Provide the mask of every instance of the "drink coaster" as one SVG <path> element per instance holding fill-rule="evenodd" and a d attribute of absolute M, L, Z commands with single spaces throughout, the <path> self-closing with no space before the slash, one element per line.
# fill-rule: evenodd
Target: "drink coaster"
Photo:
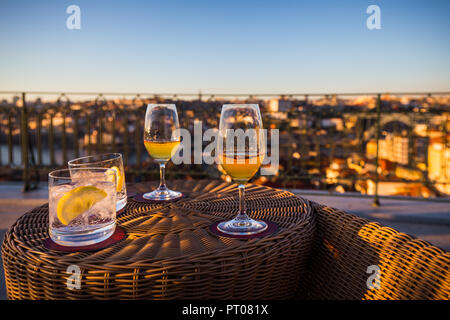
<path fill-rule="evenodd" d="M 167 200 L 151 200 L 143 198 L 143 195 L 148 192 L 142 192 L 144 193 L 139 193 L 135 195 L 134 194 L 133 200 L 139 202 L 147 203 L 152 204 L 156 204 L 169 203 L 177 201 L 184 198 L 186 196 L 183 192 L 182 195 L 182 196 L 175 199 Z"/>
<path fill-rule="evenodd" d="M 262 232 L 256 234 L 246 235 L 234 235 L 225 233 L 217 229 L 218 224 L 222 222 L 223 221 L 216 222 L 211 225 L 210 225 L 209 229 L 210 233 L 217 236 L 229 238 L 242 239 L 248 239 L 259 238 L 274 234 L 277 232 L 279 228 L 277 224 L 271 221 L 260 219 L 257 220 L 263 221 L 268 225 L 267 229 Z"/>
<path fill-rule="evenodd" d="M 126 206 L 126 204 L 123 208 L 117 211 L 116 212 L 116 216 L 118 216 L 123 213 L 125 212 Z"/>
<path fill-rule="evenodd" d="M 83 252 L 96 251 L 110 246 L 114 244 L 119 242 L 125 238 L 126 234 L 123 228 L 116 226 L 114 233 L 108 238 L 98 243 L 90 245 L 82 246 L 65 246 L 55 243 L 49 236 L 44 242 L 44 247 L 50 250 L 64 252 Z"/>

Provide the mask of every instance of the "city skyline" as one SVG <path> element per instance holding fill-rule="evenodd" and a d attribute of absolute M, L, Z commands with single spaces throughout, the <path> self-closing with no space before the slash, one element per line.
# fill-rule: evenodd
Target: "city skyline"
<path fill-rule="evenodd" d="M 450 91 L 450 46 L 446 32 L 450 26 L 447 14 L 450 4 L 445 1 L 436 1 L 429 5 L 424 1 L 397 1 L 391 2 L 347 1 L 336 3 L 330 1 L 304 2 L 285 1 L 280 4 L 271 1 L 236 3 L 193 1 L 188 3 L 179 1 L 162 2 L 46 1 L 38 3 L 23 1 L 5 1 L 0 6 L 0 31 L 2 39 L 0 86 L 2 90 L 36 91 L 155 92 L 195 93 L 200 91 L 215 93 L 277 93 Z M 366 26 L 366 8 L 373 3 L 381 8 L 381 30 L 368 30 Z M 66 29 L 67 8 L 72 3 L 81 8 L 81 30 Z"/>
<path fill-rule="evenodd" d="M 449 125 L 447 108 L 450 95 L 439 97 L 424 95 L 420 97 L 395 96 L 383 95 L 378 98 L 365 96 L 342 100 L 330 95 L 315 100 L 305 99 L 289 99 L 251 100 L 260 104 L 265 128 L 279 130 L 280 136 L 279 172 L 273 172 L 270 177 L 260 176 L 254 183 L 268 183 L 273 186 L 289 183 L 295 188 L 328 188 L 340 193 L 357 191 L 366 194 L 375 194 L 375 171 L 380 174 L 378 193 L 382 195 L 404 195 L 428 197 L 439 197 L 449 193 L 448 139 Z M 217 127 L 222 104 L 228 102 L 213 99 L 189 100 L 154 97 L 90 100 L 76 102 L 68 96 L 58 102 L 27 98 L 27 118 L 34 166 L 41 169 L 64 164 L 68 159 L 93 152 L 118 151 L 123 152 L 128 173 L 139 172 L 141 179 L 144 172 L 141 165 L 148 166 L 150 159 L 142 153 L 142 131 L 146 103 L 176 103 L 180 116 L 180 126 L 192 133 L 196 123 L 206 130 Z M 4 165 L 6 170 L 21 164 L 21 129 L 18 117 L 15 121 L 13 114 L 19 112 L 23 105 L 20 97 L 2 101 L 0 108 L 0 140 L 4 142 L 1 152 L 0 165 Z M 183 175 L 218 175 L 214 169 L 188 165 L 190 161 L 182 163 L 181 171 Z M 380 101 L 379 117 L 376 108 Z"/>

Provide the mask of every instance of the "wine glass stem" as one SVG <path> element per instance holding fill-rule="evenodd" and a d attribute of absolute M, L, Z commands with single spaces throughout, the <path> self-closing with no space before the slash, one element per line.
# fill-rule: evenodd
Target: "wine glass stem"
<path fill-rule="evenodd" d="M 239 190 L 239 213 L 236 217 L 236 220 L 247 220 L 249 219 L 246 213 L 245 193 L 245 185 L 243 184 L 239 184 L 238 188 Z"/>
<path fill-rule="evenodd" d="M 165 163 L 161 162 L 160 165 L 160 181 L 159 190 L 165 190 L 167 189 L 165 183 Z"/>

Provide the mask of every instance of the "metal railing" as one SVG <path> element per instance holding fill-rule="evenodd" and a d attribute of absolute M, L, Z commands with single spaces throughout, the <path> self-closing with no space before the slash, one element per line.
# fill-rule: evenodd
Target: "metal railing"
<path fill-rule="evenodd" d="M 0 104 L 0 172 L 3 179 L 21 177 L 24 183 L 23 191 L 27 191 L 36 187 L 39 180 L 44 180 L 49 169 L 64 166 L 70 158 L 94 153 L 119 152 L 123 154 L 127 172 L 134 181 L 142 179 L 149 175 L 157 176 L 157 170 L 149 170 L 150 162 L 143 152 L 143 126 L 146 104 L 150 102 L 172 102 L 177 104 L 181 125 L 190 129 L 194 120 L 202 120 L 207 127 L 217 127 L 222 103 L 235 100 L 260 103 L 263 111 L 265 127 L 281 129 L 280 153 L 281 169 L 275 180 L 283 186 L 335 187 L 356 180 L 361 182 L 372 180 L 375 186 L 374 205 L 379 205 L 380 161 L 386 162 L 380 154 L 380 141 L 385 131 L 396 134 L 405 130 L 408 143 L 406 170 L 417 172 L 417 163 L 422 163 L 420 179 L 402 178 L 383 173 L 383 181 L 421 183 L 441 195 L 433 186 L 437 184 L 448 185 L 449 176 L 437 182 L 429 179 L 427 150 L 417 151 L 417 137 L 414 132 L 417 126 L 425 127 L 426 136 L 422 138 L 425 150 L 431 138 L 428 134 L 439 132 L 445 149 L 448 145 L 449 105 L 432 99 L 450 96 L 450 92 L 437 92 L 393 93 L 389 95 L 377 93 L 315 94 L 193 94 L 103 93 L 75 92 L 67 93 L 45 92 L 12 92 L 0 91 L 0 97 L 7 97 Z M 362 161 L 373 162 L 374 170 L 364 175 L 354 172 L 344 177 L 330 177 L 327 173 L 335 159 L 348 159 L 356 156 Z M 183 166 L 178 169 L 168 170 L 169 174 L 182 176 L 187 173 L 193 177 L 206 177 L 216 173 L 201 166 Z M 348 99 L 362 96 L 373 105 L 358 106 L 345 104 Z M 366 159 L 369 141 L 374 141 L 376 154 L 372 160 Z M 400 104 L 391 98 L 405 96 L 415 99 L 414 103 Z M 278 98 L 278 111 L 272 110 L 268 98 Z M 448 163 L 443 158 L 443 172 L 447 172 Z M 280 108 L 280 100 L 285 104 Z M 42 101 L 37 97 L 45 97 Z"/>

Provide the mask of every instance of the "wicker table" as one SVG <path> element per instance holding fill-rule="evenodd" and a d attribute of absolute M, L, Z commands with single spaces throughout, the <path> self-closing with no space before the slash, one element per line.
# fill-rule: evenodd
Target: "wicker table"
<path fill-rule="evenodd" d="M 127 231 L 127 238 L 112 246 L 95 252 L 64 253 L 47 250 L 42 243 L 48 236 L 48 206 L 44 205 L 25 214 L 15 222 L 6 234 L 2 247 L 2 252 L 8 299 L 277 299 L 290 298 L 302 292 L 310 248 L 313 240 L 314 216 L 309 202 L 286 191 L 251 185 L 247 189 L 247 207 L 251 217 L 270 219 L 280 226 L 278 233 L 260 239 L 242 240 L 217 237 L 208 232 L 208 226 L 215 221 L 229 219 L 237 213 L 237 189 L 235 185 L 218 181 L 173 181 L 168 184 L 173 189 L 182 191 L 187 195 L 183 199 L 167 204 L 151 204 L 139 203 L 129 199 L 125 212 L 118 217 L 117 222 Z M 68 277 L 67 266 L 75 264 L 81 268 L 81 290 L 68 290 L 66 283 Z M 146 191 L 155 187 L 156 183 L 141 183 L 128 188 L 133 192 Z"/>

